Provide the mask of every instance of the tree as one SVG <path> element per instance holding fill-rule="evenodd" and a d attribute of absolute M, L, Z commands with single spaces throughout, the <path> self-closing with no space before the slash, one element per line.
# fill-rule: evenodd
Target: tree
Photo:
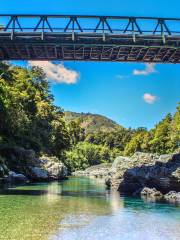
<path fill-rule="evenodd" d="M 174 144 L 174 147 L 175 149 L 180 148 L 180 102 L 177 108 L 177 110 L 173 117 L 172 122 L 172 140 Z"/>
<path fill-rule="evenodd" d="M 148 152 L 149 150 L 149 141 L 151 136 L 149 132 L 145 129 L 143 128 L 141 129 L 137 129 L 137 130 L 133 135 L 131 139 L 127 144 L 125 148 L 124 154 L 128 156 L 132 155 L 136 152 L 138 151 L 143 152 Z"/>
<path fill-rule="evenodd" d="M 163 154 L 165 153 L 169 153 L 173 152 L 175 146 L 172 140 L 172 134 L 171 136 L 172 130 L 172 118 L 171 114 L 167 114 L 167 115 L 163 120 L 158 123 L 153 131 L 153 138 L 150 142 L 151 147 L 151 151 L 157 153 Z"/>
<path fill-rule="evenodd" d="M 109 148 L 101 145 L 91 144 L 87 142 L 80 142 L 70 150 L 66 152 L 66 164 L 71 172 L 79 169 L 84 169 L 90 166 L 100 164 L 100 163 L 111 162 L 114 160 L 114 156 L 116 156 L 115 152 L 112 153 Z"/>
<path fill-rule="evenodd" d="M 70 141 L 72 146 L 76 145 L 78 142 L 83 141 L 85 136 L 84 135 L 84 129 L 80 127 L 80 126 L 77 122 L 73 121 L 70 121 L 67 125 L 68 130 L 70 137 L 71 135 Z"/>
<path fill-rule="evenodd" d="M 1 144 L 5 143 L 11 145 L 34 149 L 38 153 L 44 152 L 43 153 L 53 154 L 60 156 L 63 151 L 68 148 L 70 144 L 69 135 L 61 108 L 54 106 L 53 101 L 54 101 L 53 97 L 50 93 L 49 84 L 43 71 L 39 67 L 34 67 L 30 69 L 8 65 L 5 63 L 1 63 L 0 66 L 0 132 Z"/>

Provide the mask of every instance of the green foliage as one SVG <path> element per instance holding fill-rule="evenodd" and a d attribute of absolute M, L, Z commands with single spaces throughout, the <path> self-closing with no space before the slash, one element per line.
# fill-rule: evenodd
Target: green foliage
<path fill-rule="evenodd" d="M 7 144 L 20 146 L 33 149 L 37 152 L 43 152 L 60 156 L 64 150 L 68 148 L 70 143 L 69 136 L 63 117 L 61 109 L 53 105 L 53 98 L 49 91 L 49 84 L 42 70 L 36 67 L 29 69 L 9 65 L 5 63 L 1 63 L 0 66 L 0 138 L 1 144 L 5 143 Z"/>
<path fill-rule="evenodd" d="M 96 144 L 101 144 L 106 146 L 110 148 L 111 149 L 118 148 L 120 152 L 121 151 L 124 151 L 124 149 L 126 145 L 130 140 L 133 133 L 134 132 L 130 129 L 126 129 L 122 127 L 117 127 L 116 130 L 114 130 L 110 132 L 104 132 L 100 131 L 88 134 L 86 134 L 86 139 L 84 139 L 88 142 Z"/>
<path fill-rule="evenodd" d="M 155 152 L 162 154 L 165 153 L 169 153 L 173 151 L 174 149 L 174 142 L 173 144 L 171 133 L 172 135 L 172 117 L 169 113 L 160 123 L 158 123 L 153 131 L 153 139 L 150 141 L 151 149 L 154 153 Z"/>
<path fill-rule="evenodd" d="M 143 152 L 148 152 L 150 148 L 149 141 L 151 139 L 151 135 L 147 130 L 143 129 L 138 129 L 132 136 L 131 140 L 128 142 L 125 148 L 124 155 L 130 156 L 134 154 L 134 153 L 138 151 Z"/>
<path fill-rule="evenodd" d="M 161 121 L 155 126 L 155 128 L 148 131 L 145 129 L 137 129 L 133 135 L 132 136 L 131 140 L 127 143 L 124 154 L 127 155 L 132 155 L 135 151 L 150 152 L 157 153 L 161 154 L 172 153 L 180 146 L 180 109 L 178 106 L 177 111 L 173 117 L 169 114 Z"/>
<path fill-rule="evenodd" d="M 73 121 L 77 122 L 85 131 L 87 135 L 88 134 L 96 132 L 110 132 L 114 130 L 118 127 L 118 124 L 110 119 L 104 116 L 98 114 L 84 113 L 79 113 L 71 112 L 67 111 L 66 113 L 65 111 L 65 119 L 68 123 L 69 121 Z"/>
<path fill-rule="evenodd" d="M 79 169 L 84 169 L 90 166 L 100 164 L 100 163 L 111 162 L 115 159 L 113 158 L 119 155 L 119 154 L 118 150 L 110 151 L 110 149 L 108 147 L 100 145 L 93 144 L 86 142 L 80 142 L 71 150 L 66 152 L 66 163 L 71 172 Z"/>
<path fill-rule="evenodd" d="M 177 110 L 175 114 L 173 119 L 172 120 L 172 140 L 175 146 L 173 147 L 178 148 L 180 148 L 180 102 L 179 105 L 177 108 Z"/>
<path fill-rule="evenodd" d="M 80 127 L 80 125 L 75 121 L 73 120 L 67 123 L 67 127 L 69 132 L 70 138 L 71 146 L 75 146 L 78 142 L 83 141 L 85 137 L 84 129 Z"/>

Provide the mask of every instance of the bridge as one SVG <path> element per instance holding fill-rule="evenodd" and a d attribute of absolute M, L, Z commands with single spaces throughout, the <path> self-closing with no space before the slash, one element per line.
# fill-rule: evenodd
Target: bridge
<path fill-rule="evenodd" d="M 144 17 L 112 16 L 55 15 L 12 15 L 0 14 L 0 60 L 57 60 L 96 61 L 127 62 L 170 63 L 180 63 L 180 18 L 162 18 Z"/>

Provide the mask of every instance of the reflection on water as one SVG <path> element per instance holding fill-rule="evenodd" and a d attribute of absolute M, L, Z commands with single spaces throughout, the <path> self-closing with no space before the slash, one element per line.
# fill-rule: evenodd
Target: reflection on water
<path fill-rule="evenodd" d="M 9 188 L 0 191 L 0 239 L 5 240 L 43 240 L 47 239 L 54 240 L 102 240 L 120 240 L 144 240 L 173 240 L 180 239 L 180 208 L 170 205 L 164 204 L 148 203 L 139 199 L 121 198 L 118 192 L 110 192 L 105 189 L 104 185 L 96 180 L 85 178 L 78 178 L 72 177 L 69 181 L 35 184 Z"/>

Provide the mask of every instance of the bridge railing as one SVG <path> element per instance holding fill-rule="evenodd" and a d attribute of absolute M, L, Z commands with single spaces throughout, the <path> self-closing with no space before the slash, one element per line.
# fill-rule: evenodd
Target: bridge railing
<path fill-rule="evenodd" d="M 180 36 L 180 18 L 164 18 L 142 17 L 115 16 L 94 16 L 72 15 L 12 15 L 0 14 L 0 34 L 5 33 L 3 34 L 11 33 L 11 39 L 13 39 L 16 34 L 20 34 L 27 33 L 25 34 L 40 33 L 43 41 L 45 33 L 50 33 L 54 34 L 61 33 L 72 33 L 72 40 L 74 40 L 74 36 L 76 33 L 87 34 L 101 34 L 104 40 L 105 40 L 106 35 L 110 34 L 115 35 L 132 35 L 134 42 L 137 35 L 146 35 L 161 36 L 165 42 L 165 36 L 174 36 L 172 37 Z"/>

